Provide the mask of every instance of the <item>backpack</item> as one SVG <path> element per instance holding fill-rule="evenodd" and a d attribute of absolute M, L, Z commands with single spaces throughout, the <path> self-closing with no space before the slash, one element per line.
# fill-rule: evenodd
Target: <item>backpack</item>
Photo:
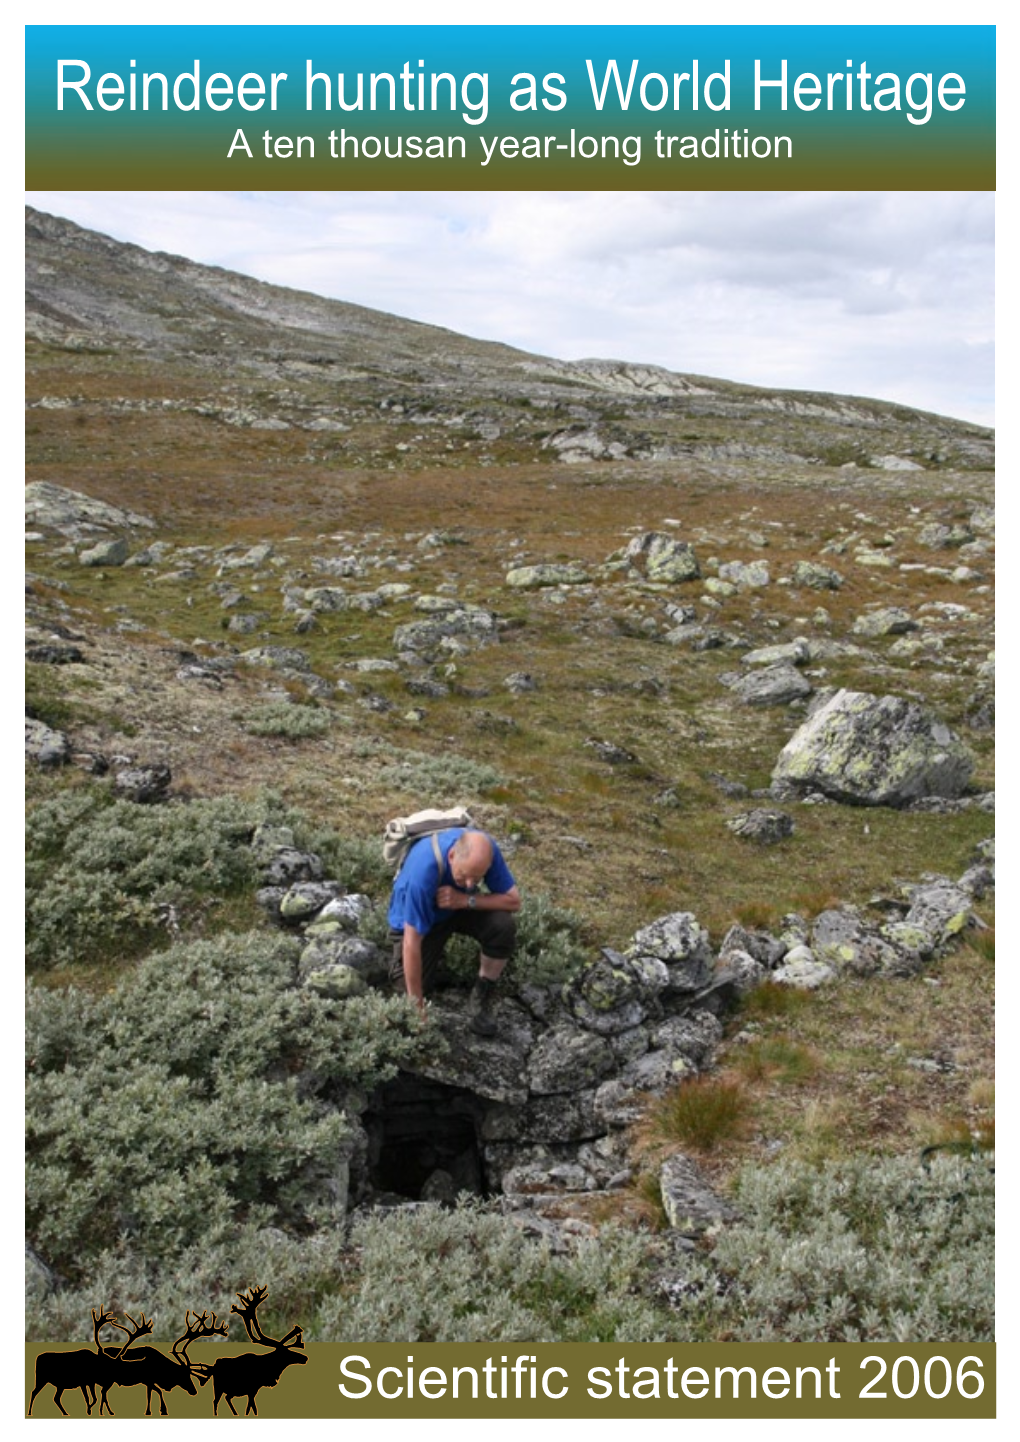
<path fill-rule="evenodd" d="M 472 827 L 474 823 L 469 813 L 464 808 L 455 808 L 448 810 L 426 809 L 404 816 L 394 817 L 386 823 L 382 850 L 384 861 L 393 868 L 394 875 L 398 874 L 412 845 L 421 838 L 452 828 Z M 434 838 L 433 848 L 438 852 L 438 845 Z"/>

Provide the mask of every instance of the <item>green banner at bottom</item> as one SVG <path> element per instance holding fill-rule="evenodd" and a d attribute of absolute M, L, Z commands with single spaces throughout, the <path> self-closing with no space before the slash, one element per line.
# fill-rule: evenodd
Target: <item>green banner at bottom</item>
<path fill-rule="evenodd" d="M 200 1344 L 191 1349 L 190 1368 L 150 1347 L 147 1358 L 113 1371 L 89 1348 L 26 1346 L 26 1404 L 35 1416 L 141 1416 L 147 1411 L 182 1417 L 241 1415 L 286 1418 L 614 1418 L 962 1418 L 987 1419 L 996 1417 L 995 1345 L 829 1344 L 377 1344 L 316 1343 L 266 1351 Z"/>

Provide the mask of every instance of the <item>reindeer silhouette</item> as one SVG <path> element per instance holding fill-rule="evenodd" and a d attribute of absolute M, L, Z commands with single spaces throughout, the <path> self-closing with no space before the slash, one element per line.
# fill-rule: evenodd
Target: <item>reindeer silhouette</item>
<path fill-rule="evenodd" d="M 86 1404 L 87 1415 L 91 1417 L 97 1389 L 102 1388 L 101 1416 L 104 1406 L 109 1414 L 113 1415 L 106 1398 L 106 1393 L 113 1380 L 117 1361 L 100 1345 L 99 1332 L 103 1326 L 109 1324 L 117 1326 L 116 1314 L 108 1314 L 101 1308 L 92 1310 L 95 1350 L 81 1349 L 70 1351 L 40 1353 L 36 1360 L 35 1385 L 28 1408 L 29 1416 L 37 1395 L 47 1385 L 54 1385 L 56 1406 L 62 1415 L 68 1415 L 61 1401 L 63 1390 L 80 1389 Z"/>
<path fill-rule="evenodd" d="M 304 1352 L 303 1329 L 297 1325 L 280 1340 L 267 1337 L 257 1320 L 257 1310 L 267 1295 L 267 1287 L 252 1287 L 245 1293 L 237 1293 L 241 1305 L 232 1305 L 231 1310 L 242 1318 L 250 1340 L 272 1350 L 261 1353 L 248 1352 L 239 1355 L 222 1357 L 205 1369 L 214 1381 L 214 1417 L 221 1397 L 225 1397 L 232 1413 L 237 1416 L 232 1399 L 247 1395 L 246 1417 L 249 1413 L 258 1415 L 255 1398 L 262 1388 L 276 1386 L 283 1371 L 292 1364 L 305 1364 L 308 1359 Z"/>
<path fill-rule="evenodd" d="M 200 1316 L 189 1309 L 185 1314 L 185 1330 L 172 1345 L 172 1358 L 152 1346 L 135 1348 L 133 1344 L 138 1338 L 152 1333 L 153 1323 L 140 1313 L 141 1321 L 137 1323 L 128 1313 L 123 1314 L 133 1330 L 114 1320 L 113 1325 L 128 1335 L 128 1340 L 121 1349 L 106 1348 L 105 1352 L 114 1362 L 113 1375 L 102 1386 L 103 1402 L 111 1385 L 129 1386 L 144 1385 L 147 1389 L 146 1416 L 151 1416 L 151 1404 L 153 1391 L 159 1396 L 161 1416 L 168 1416 L 164 1393 L 178 1387 L 191 1395 L 196 1395 L 195 1376 L 203 1387 L 209 1379 L 208 1369 L 190 1362 L 186 1350 L 194 1340 L 215 1335 L 228 1336 L 227 1324 L 205 1311 Z"/>

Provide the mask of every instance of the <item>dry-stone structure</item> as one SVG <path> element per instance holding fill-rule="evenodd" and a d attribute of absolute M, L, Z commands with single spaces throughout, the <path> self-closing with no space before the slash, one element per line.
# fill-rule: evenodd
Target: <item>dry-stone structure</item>
<path fill-rule="evenodd" d="M 499 1031 L 494 1039 L 480 1039 L 468 1026 L 464 990 L 440 990 L 431 1001 L 432 1043 L 425 1058 L 370 1095 L 347 1093 L 337 1098 L 352 1126 L 338 1182 L 349 1206 L 455 1200 L 462 1191 L 493 1198 L 538 1230 L 554 1227 L 582 1199 L 626 1185 L 630 1178 L 627 1129 L 640 1115 L 647 1098 L 711 1067 L 723 1030 L 719 1017 L 737 996 L 766 980 L 812 988 L 841 973 L 905 975 L 917 971 L 967 927 L 978 925 L 971 903 L 994 881 L 991 856 L 982 854 L 958 882 L 939 876 L 884 900 L 876 917 L 852 906 L 824 912 L 812 923 L 794 914 L 783 918 L 779 935 L 733 926 L 714 956 L 707 933 L 690 911 L 671 912 L 638 931 L 624 952 L 605 948 L 565 984 L 505 986 L 497 1008 Z M 304 936 L 298 983 L 344 999 L 386 985 L 387 957 L 370 936 L 377 902 L 324 877 L 320 858 L 297 849 L 286 827 L 262 827 L 251 841 L 266 881 L 257 899 L 277 923 Z M 688 1159 L 678 1159 L 661 1181 L 668 1211 L 694 1230 L 724 1218 L 727 1209 L 705 1186 Z"/>

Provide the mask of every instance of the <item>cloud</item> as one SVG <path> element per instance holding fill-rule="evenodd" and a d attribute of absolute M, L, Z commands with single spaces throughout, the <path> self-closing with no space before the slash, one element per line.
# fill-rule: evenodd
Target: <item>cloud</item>
<path fill-rule="evenodd" d="M 373 193 L 349 192 L 81 193 L 31 195 L 31 203 L 118 237 L 292 286 L 563 358 L 610 356 L 753 383 L 871 395 L 992 424 L 994 197 L 984 193 L 651 192 Z"/>

